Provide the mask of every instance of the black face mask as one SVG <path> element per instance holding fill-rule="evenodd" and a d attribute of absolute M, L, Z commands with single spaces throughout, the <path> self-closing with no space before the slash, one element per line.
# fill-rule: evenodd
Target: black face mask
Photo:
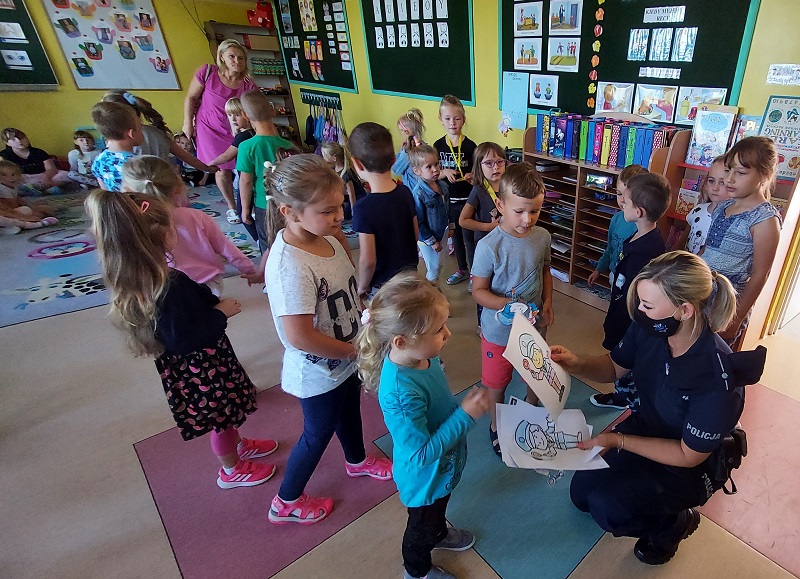
<path fill-rule="evenodd" d="M 652 319 L 643 312 L 637 308 L 634 313 L 634 322 L 649 334 L 659 337 L 669 337 L 674 335 L 680 327 L 681 321 L 671 316 L 680 308 L 676 308 L 675 312 L 670 316 L 662 319 Z"/>

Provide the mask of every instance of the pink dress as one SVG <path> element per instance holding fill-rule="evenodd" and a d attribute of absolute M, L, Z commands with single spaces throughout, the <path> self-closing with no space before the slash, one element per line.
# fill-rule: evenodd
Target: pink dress
<path fill-rule="evenodd" d="M 238 89 L 229 88 L 222 81 L 218 73 L 218 67 L 212 64 L 201 67 L 194 76 L 204 88 L 196 114 L 196 134 L 197 158 L 206 164 L 225 151 L 233 142 L 230 126 L 225 110 L 225 104 L 230 98 L 239 97 L 245 92 L 259 88 L 251 79 L 245 78 Z M 235 166 L 235 160 L 218 166 L 222 169 L 233 170 Z"/>

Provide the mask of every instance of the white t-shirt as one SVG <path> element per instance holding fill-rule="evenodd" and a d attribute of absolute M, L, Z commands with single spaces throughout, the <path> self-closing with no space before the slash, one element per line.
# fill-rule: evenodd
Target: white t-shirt
<path fill-rule="evenodd" d="M 340 243 L 333 237 L 324 237 L 336 251 L 332 257 L 321 257 L 284 243 L 282 229 L 271 248 L 265 270 L 265 277 L 273 318 L 278 335 L 285 348 L 281 380 L 283 390 L 302 399 L 322 394 L 337 387 L 353 374 L 356 369 L 355 363 L 347 360 L 322 358 L 297 349 L 288 342 L 283 324 L 282 316 L 313 314 L 315 329 L 328 336 L 344 342 L 353 342 L 360 328 L 361 302 L 358 296 L 355 270 Z"/>
<path fill-rule="evenodd" d="M 697 255 L 704 245 L 712 220 L 712 216 L 708 209 L 711 203 L 702 203 L 694 207 L 686 217 L 686 221 L 690 227 L 690 231 L 687 243 L 687 251 Z"/>
<path fill-rule="evenodd" d="M 85 153 L 73 148 L 68 152 L 68 159 L 71 171 L 84 175 L 92 177 L 91 167 L 94 160 L 101 152 L 100 150 L 96 149 Z"/>

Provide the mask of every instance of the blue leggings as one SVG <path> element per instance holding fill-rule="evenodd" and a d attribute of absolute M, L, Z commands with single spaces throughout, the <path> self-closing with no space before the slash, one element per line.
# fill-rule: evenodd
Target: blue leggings
<path fill-rule="evenodd" d="M 290 502 L 300 497 L 335 432 L 342 446 L 346 461 L 352 464 L 361 463 L 366 457 L 363 436 L 360 404 L 361 398 L 361 383 L 356 372 L 340 385 L 331 391 L 316 396 L 300 399 L 304 420 L 304 429 L 287 462 L 286 473 L 278 494 L 282 500 Z"/>

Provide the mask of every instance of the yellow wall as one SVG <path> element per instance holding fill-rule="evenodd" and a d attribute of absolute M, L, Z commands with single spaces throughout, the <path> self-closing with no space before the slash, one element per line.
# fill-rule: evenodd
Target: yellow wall
<path fill-rule="evenodd" d="M 102 95 L 102 91 L 77 91 L 64 58 L 40 0 L 28 0 L 27 4 L 62 86 L 55 93 L 0 93 L 0 126 L 16 126 L 26 131 L 36 145 L 56 154 L 65 154 L 72 145 L 70 135 L 75 126 L 90 124 L 90 108 Z M 800 63 L 800 37 L 791 23 L 796 0 L 762 0 L 748 63 L 746 67 L 740 102 L 746 114 L 762 114 L 769 94 L 800 95 L 800 88 L 765 84 L 768 65 L 772 63 Z M 497 3 L 489 0 L 473 0 L 475 60 L 476 106 L 467 108 L 468 121 L 465 131 L 474 141 L 493 140 L 510 147 L 522 146 L 522 131 L 513 131 L 506 140 L 496 131 L 499 122 L 498 21 Z M 423 111 L 428 124 L 428 141 L 444 133 L 437 119 L 437 102 L 371 94 L 365 51 L 359 0 L 346 0 L 359 94 L 342 92 L 345 124 L 350 128 L 361 122 L 369 120 L 381 123 L 394 130 L 396 120 L 414 105 Z M 179 0 L 154 0 L 182 87 L 186 88 L 196 68 L 211 59 L 205 34 L 197 28 Z M 196 7 L 200 22 L 211 19 L 223 22 L 246 23 L 245 11 L 253 3 L 229 0 L 183 0 L 191 8 Z M 173 129 L 182 126 L 182 91 L 140 91 L 141 95 L 151 100 Z M 302 129 L 308 108 L 300 104 L 299 88 L 295 86 L 293 92 Z"/>

